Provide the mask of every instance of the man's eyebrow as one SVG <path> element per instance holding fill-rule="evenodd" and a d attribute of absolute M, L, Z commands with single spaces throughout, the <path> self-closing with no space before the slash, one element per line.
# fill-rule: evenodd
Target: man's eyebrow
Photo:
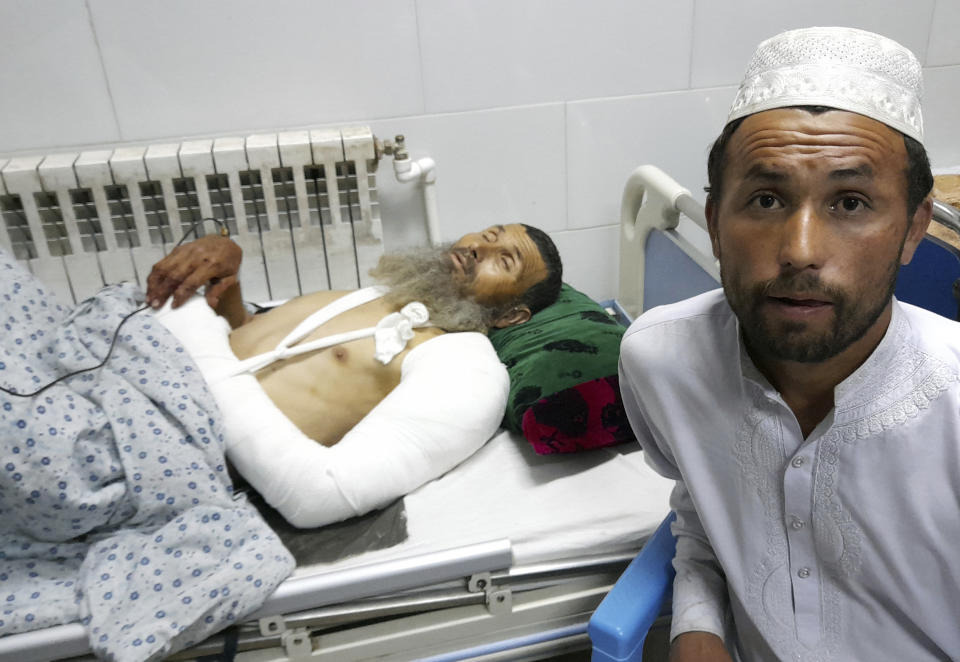
<path fill-rule="evenodd" d="M 847 168 L 830 171 L 829 178 L 833 180 L 838 180 L 856 178 L 864 178 L 869 179 L 873 178 L 874 174 L 872 167 L 868 164 L 864 164 L 854 168 Z"/>
<path fill-rule="evenodd" d="M 744 177 L 746 179 L 755 179 L 773 182 L 779 182 L 784 181 L 789 178 L 785 172 L 772 169 L 762 164 L 755 164 L 749 168 Z"/>

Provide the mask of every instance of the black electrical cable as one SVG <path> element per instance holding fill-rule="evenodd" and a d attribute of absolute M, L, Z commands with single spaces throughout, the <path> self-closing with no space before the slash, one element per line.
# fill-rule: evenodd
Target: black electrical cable
<path fill-rule="evenodd" d="M 122 326 L 133 316 L 149 308 L 147 304 L 129 313 L 121 320 L 114 333 L 105 358 L 97 365 L 77 370 L 61 376 L 32 393 L 19 393 L 0 386 L 0 391 L 16 397 L 33 397 L 43 392 L 54 385 L 65 379 L 103 367 L 111 356 Z M 208 220 L 216 223 L 222 236 L 229 236 L 227 228 L 223 221 L 210 217 L 206 217 L 193 222 L 190 228 L 177 243 L 174 248 L 179 246 L 196 231 L 198 225 Z"/>

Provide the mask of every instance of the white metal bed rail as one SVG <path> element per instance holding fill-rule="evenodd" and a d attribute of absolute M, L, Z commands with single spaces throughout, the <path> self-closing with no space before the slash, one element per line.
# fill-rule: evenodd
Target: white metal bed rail
<path fill-rule="evenodd" d="M 719 269 L 712 257 L 705 256 L 676 231 L 682 213 L 706 231 L 707 227 L 702 205 L 683 187 L 657 167 L 650 165 L 644 165 L 634 169 L 624 187 L 621 204 L 621 214 L 619 290 L 618 302 L 629 319 L 635 319 L 644 309 L 645 247 L 651 232 L 655 229 L 663 231 L 676 243 L 708 274 L 712 276 L 719 282 Z"/>
<path fill-rule="evenodd" d="M 458 579 L 477 573 L 488 573 L 510 567 L 513 561 L 510 540 L 502 539 L 444 550 L 406 556 L 335 571 L 290 577 L 248 618 L 257 623 L 263 637 L 278 636 L 286 629 L 282 615 L 333 604 Z M 7 636 L 0 639 L 0 660 L 16 660 L 20 662 L 38 662 L 90 654 L 86 629 L 77 622 Z"/>
<path fill-rule="evenodd" d="M 367 284 L 367 273 L 382 253 L 382 234 L 374 175 L 380 154 L 374 137 L 368 127 L 347 127 L 218 138 L 71 153 L 0 158 L 0 243 L 66 302 L 83 300 L 106 284 L 130 279 L 143 285 L 152 265 L 171 249 L 198 220 L 211 217 L 222 220 L 245 252 L 241 280 L 247 299 L 261 301 L 288 298 L 320 289 L 352 289 Z M 209 222 L 200 232 L 214 229 Z"/>

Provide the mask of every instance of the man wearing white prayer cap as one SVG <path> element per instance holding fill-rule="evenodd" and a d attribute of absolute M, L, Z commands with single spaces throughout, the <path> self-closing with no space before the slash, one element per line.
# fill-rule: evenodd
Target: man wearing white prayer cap
<path fill-rule="evenodd" d="M 751 61 L 723 132 L 710 153 L 706 214 L 714 253 L 720 264 L 723 289 L 645 313 L 626 332 L 621 351 L 621 386 L 628 415 L 652 467 L 677 481 L 671 502 L 677 516 L 671 660 L 937 660 L 960 656 L 960 375 L 960 324 L 896 300 L 892 295 L 899 266 L 910 261 L 930 222 L 932 177 L 923 144 L 920 65 L 910 51 L 881 35 L 845 28 L 812 28 L 782 33 L 760 44 Z"/>

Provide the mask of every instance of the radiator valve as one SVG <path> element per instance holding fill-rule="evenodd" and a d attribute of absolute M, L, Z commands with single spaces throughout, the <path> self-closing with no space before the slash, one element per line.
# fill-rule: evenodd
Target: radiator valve
<path fill-rule="evenodd" d="M 375 139 L 375 146 L 377 154 L 377 160 L 382 155 L 392 156 L 396 159 L 404 160 L 410 158 L 405 147 L 405 138 L 402 134 L 398 134 L 392 141 L 388 139 L 384 141 L 380 141 L 379 139 Z"/>

